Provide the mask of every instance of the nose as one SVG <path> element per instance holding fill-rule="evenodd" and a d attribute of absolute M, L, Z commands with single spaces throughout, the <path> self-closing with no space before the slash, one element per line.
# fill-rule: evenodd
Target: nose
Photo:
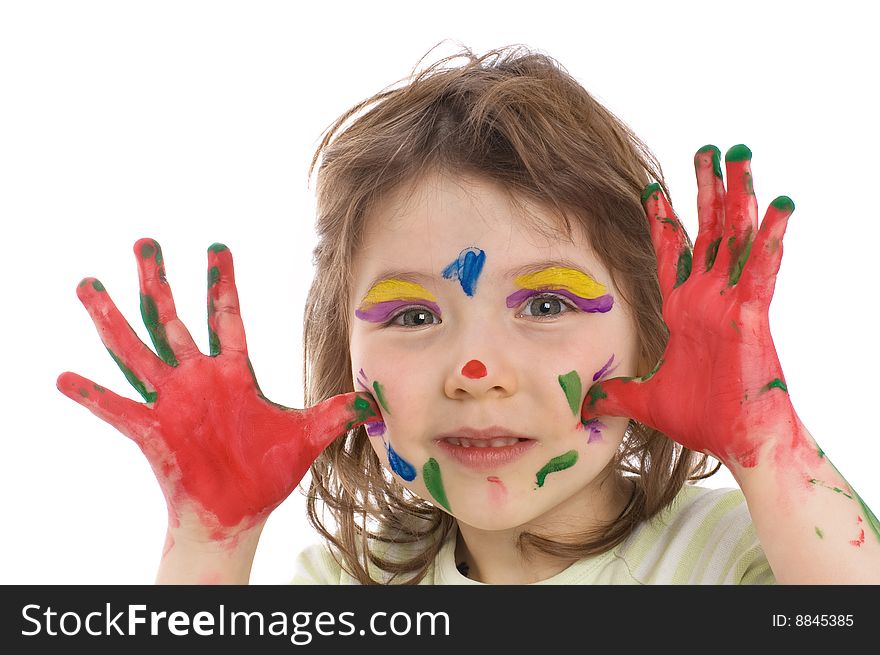
<path fill-rule="evenodd" d="M 446 377 L 444 384 L 444 392 L 450 399 L 463 400 L 469 398 L 504 398 L 512 395 L 516 390 L 516 377 L 514 369 L 501 357 L 487 357 L 483 356 L 460 362 L 452 367 Z"/>

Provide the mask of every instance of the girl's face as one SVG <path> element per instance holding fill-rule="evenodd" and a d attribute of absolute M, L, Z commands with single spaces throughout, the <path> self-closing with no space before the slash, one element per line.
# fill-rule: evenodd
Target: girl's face
<path fill-rule="evenodd" d="M 620 444 L 629 419 L 606 417 L 582 426 L 579 409 L 590 386 L 599 378 L 637 375 L 639 349 L 632 315 L 585 237 L 548 236 L 557 233 L 554 217 L 535 206 L 529 219 L 516 212 L 496 183 L 474 177 L 434 173 L 417 183 L 410 198 L 406 188 L 388 197 L 371 213 L 353 269 L 350 342 L 355 390 L 370 392 L 382 408 L 384 423 L 370 429 L 370 440 L 380 459 L 404 486 L 467 524 L 485 530 L 504 530 L 540 519 L 560 518 L 559 508 L 581 506 L 579 499 L 601 505 L 598 474 L 606 467 Z M 535 230 L 536 218 L 549 230 Z"/>

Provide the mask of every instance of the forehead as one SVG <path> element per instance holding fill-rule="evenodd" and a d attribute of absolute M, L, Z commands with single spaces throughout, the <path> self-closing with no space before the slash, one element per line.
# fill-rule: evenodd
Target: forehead
<path fill-rule="evenodd" d="M 397 269 L 414 268 L 427 272 L 441 268 L 449 262 L 443 261 L 470 246 L 487 252 L 487 269 L 506 260 L 511 265 L 543 258 L 576 260 L 593 269 L 600 268 L 587 235 L 575 222 L 570 234 L 556 213 L 536 203 L 510 193 L 501 183 L 479 176 L 435 171 L 401 186 L 381 199 L 366 217 L 364 229 L 355 257 L 354 275 L 376 267 L 387 267 L 392 259 Z"/>

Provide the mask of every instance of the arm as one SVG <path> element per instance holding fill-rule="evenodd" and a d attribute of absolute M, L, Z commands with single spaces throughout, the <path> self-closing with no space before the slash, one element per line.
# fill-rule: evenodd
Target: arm
<path fill-rule="evenodd" d="M 108 351 L 145 402 L 134 402 L 71 372 L 58 376 L 58 389 L 133 440 L 146 456 L 161 487 L 168 509 L 168 531 L 157 581 L 163 583 L 247 582 L 260 532 L 270 513 L 293 491 L 319 453 L 340 434 L 363 423 L 379 419 L 378 409 L 368 395 L 351 393 L 334 396 L 307 410 L 290 409 L 269 401 L 260 391 L 250 364 L 234 278 L 231 252 L 217 243 L 208 252 L 208 320 L 211 354 L 202 354 L 177 316 L 158 243 L 144 238 L 134 245 L 141 287 L 141 311 L 156 352 L 140 341 L 97 279 L 82 280 L 76 292 L 90 314 Z"/>
<path fill-rule="evenodd" d="M 618 378 L 592 386 L 585 400 L 581 415 L 584 421 L 599 415 L 628 416 L 655 428 L 692 450 L 713 455 L 731 470 L 746 498 L 755 527 L 776 579 L 781 583 L 880 583 L 880 532 L 876 518 L 829 461 L 796 415 L 770 332 L 769 307 L 781 261 L 783 235 L 795 205 L 784 195 L 772 201 L 758 230 L 757 206 L 750 166 L 751 152 L 743 145 L 731 147 L 726 156 L 728 187 L 726 191 L 721 177 L 720 152 L 713 145 L 702 148 L 695 156 L 698 196 L 699 233 L 693 251 L 678 218 L 657 184 L 648 186 L 643 197 L 657 259 L 664 320 L 670 331 L 665 353 L 652 372 L 639 378 Z"/>

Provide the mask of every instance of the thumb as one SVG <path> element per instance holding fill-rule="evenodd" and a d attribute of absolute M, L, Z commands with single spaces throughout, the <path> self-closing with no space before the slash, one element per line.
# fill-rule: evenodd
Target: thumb
<path fill-rule="evenodd" d="M 305 440 L 319 452 L 340 435 L 364 424 L 376 423 L 383 421 L 379 407 L 369 394 L 350 392 L 331 397 L 300 413 L 300 417 L 303 421 L 302 433 Z"/>
<path fill-rule="evenodd" d="M 615 416 L 626 417 L 649 424 L 648 417 L 647 395 L 642 387 L 643 383 L 641 378 L 619 377 L 595 384 L 588 390 L 581 409 L 581 417 L 582 423 L 599 416 Z"/>

